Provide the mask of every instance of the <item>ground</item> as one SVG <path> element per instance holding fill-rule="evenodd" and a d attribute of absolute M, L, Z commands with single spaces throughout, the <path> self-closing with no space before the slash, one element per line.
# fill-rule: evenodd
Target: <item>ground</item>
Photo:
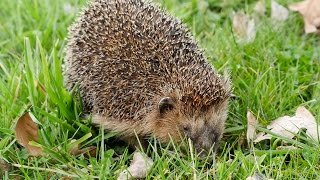
<path fill-rule="evenodd" d="M 189 153 L 182 155 L 178 146 L 169 145 L 170 151 L 164 147 L 157 149 L 157 142 L 150 145 L 151 156 L 155 163 L 147 179 L 225 179 L 243 179 L 257 172 L 268 178 L 279 179 L 320 179 L 320 144 L 303 138 L 287 142 L 300 148 L 293 151 L 277 150 L 277 146 L 283 145 L 283 141 L 276 137 L 269 141 L 260 142 L 253 147 L 247 145 L 245 137 L 247 125 L 246 114 L 249 109 L 256 115 L 262 128 L 279 116 L 293 115 L 297 107 L 302 105 L 308 108 L 319 121 L 320 114 L 320 37 L 316 35 L 304 35 L 303 30 L 303 19 L 299 14 L 290 12 L 288 21 L 275 25 L 270 18 L 270 0 L 265 0 L 267 7 L 266 15 L 262 16 L 257 24 L 257 36 L 253 42 L 244 44 L 238 42 L 232 30 L 231 12 L 241 10 L 252 14 L 255 0 L 194 0 L 190 1 L 176 0 L 159 0 L 159 4 L 184 22 L 195 36 L 209 60 L 220 73 L 227 69 L 230 73 L 236 98 L 230 103 L 230 111 L 226 126 L 225 135 L 214 164 L 205 163 Z M 101 133 L 98 128 L 93 128 L 88 121 L 81 116 L 81 102 L 77 101 L 77 93 L 67 92 L 63 86 L 63 77 L 61 71 L 66 41 L 67 29 L 74 19 L 77 12 L 87 3 L 83 0 L 26 0 L 20 1 L 0 0 L 0 163 L 0 176 L 4 179 L 58 179 L 64 177 L 87 179 L 97 178 L 106 179 L 114 179 L 130 162 L 132 154 L 126 145 L 114 145 L 110 139 L 114 135 Z M 46 154 L 40 157 L 28 157 L 27 151 L 16 142 L 14 132 L 15 122 L 26 111 L 30 111 L 39 122 L 40 145 Z M 77 139 L 76 143 L 81 143 L 81 147 L 97 146 L 97 154 L 94 158 L 82 155 L 74 156 L 69 153 L 72 139 Z M 278 0 L 279 3 L 286 6 L 295 0 Z"/>

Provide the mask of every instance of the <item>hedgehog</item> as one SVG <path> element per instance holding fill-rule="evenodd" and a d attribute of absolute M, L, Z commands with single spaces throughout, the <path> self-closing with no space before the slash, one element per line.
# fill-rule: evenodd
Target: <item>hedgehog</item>
<path fill-rule="evenodd" d="M 136 146 L 139 141 L 147 141 L 150 137 L 154 137 L 162 143 L 168 143 L 171 139 L 177 142 L 182 142 L 186 137 L 191 140 L 197 152 L 207 152 L 216 150 L 223 133 L 228 110 L 228 104 L 231 93 L 231 84 L 228 75 L 219 75 L 209 62 L 186 26 L 153 3 L 142 0 L 93 0 L 80 13 L 74 24 L 69 29 L 69 34 L 66 49 L 66 56 L 64 73 L 66 86 L 69 90 L 77 86 L 83 102 L 84 113 L 90 115 L 93 123 L 107 131 L 119 133 L 118 137 L 131 145 Z"/>

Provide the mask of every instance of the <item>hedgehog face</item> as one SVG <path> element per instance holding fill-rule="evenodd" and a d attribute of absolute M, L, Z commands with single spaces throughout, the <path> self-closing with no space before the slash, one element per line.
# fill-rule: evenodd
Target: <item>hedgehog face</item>
<path fill-rule="evenodd" d="M 170 137 L 179 142 L 183 138 L 190 138 L 192 141 L 196 150 L 200 157 L 204 157 L 211 151 L 216 151 L 218 147 L 219 142 L 222 136 L 224 128 L 224 124 L 227 117 L 227 110 L 228 102 L 227 98 L 224 102 L 221 102 L 203 110 L 196 110 L 190 111 L 189 107 L 185 107 L 178 101 L 173 98 L 166 97 L 159 100 L 158 111 L 159 117 L 157 126 L 155 136 L 164 142 L 170 141 Z M 188 112 L 193 112 L 186 115 L 186 108 Z"/>
<path fill-rule="evenodd" d="M 225 121 L 227 117 L 227 111 L 228 101 L 225 101 L 209 108 L 205 110 L 190 117 L 186 117 L 184 122 L 181 122 L 180 131 L 184 134 L 186 138 L 190 138 L 192 141 L 196 150 L 200 157 L 204 157 L 208 154 L 216 151 L 219 146 L 219 143 L 223 133 Z"/>

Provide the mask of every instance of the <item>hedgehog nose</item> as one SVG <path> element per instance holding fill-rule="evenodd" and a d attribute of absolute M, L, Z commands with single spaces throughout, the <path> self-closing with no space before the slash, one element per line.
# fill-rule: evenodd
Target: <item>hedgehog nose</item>
<path fill-rule="evenodd" d="M 200 159 L 205 159 L 207 157 L 208 153 L 208 152 L 201 147 L 196 145 L 195 149 L 196 151 L 196 153 Z"/>
<path fill-rule="evenodd" d="M 195 145 L 196 154 L 197 154 L 200 159 L 206 159 L 208 155 L 209 156 L 210 156 L 214 154 L 214 148 L 204 148 L 198 145 Z"/>
<path fill-rule="evenodd" d="M 204 130 L 201 135 L 197 136 L 197 138 L 193 138 L 192 140 L 194 144 L 195 149 L 200 158 L 205 158 L 209 155 L 211 155 L 216 151 L 217 147 L 215 140 L 215 136 L 211 129 L 208 128 Z"/>

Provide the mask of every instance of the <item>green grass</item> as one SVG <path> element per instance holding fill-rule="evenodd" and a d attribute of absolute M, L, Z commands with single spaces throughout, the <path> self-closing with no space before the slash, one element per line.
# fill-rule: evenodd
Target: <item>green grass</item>
<path fill-rule="evenodd" d="M 243 10 L 249 13 L 253 12 L 254 0 L 210 0 L 206 1 L 198 0 L 187 1 L 179 0 L 163 0 L 160 4 L 174 15 L 182 19 L 190 28 L 212 64 L 221 72 L 226 68 L 231 74 L 234 92 L 239 97 L 231 103 L 229 117 L 227 121 L 225 137 L 217 156 L 215 165 L 205 163 L 189 153 L 179 156 L 180 148 L 174 144 L 159 148 L 157 143 L 152 143 L 149 150 L 155 163 L 147 179 L 213 179 L 244 179 L 258 171 L 269 178 L 280 179 L 320 179 L 320 145 L 301 136 L 296 140 L 287 140 L 287 144 L 293 144 L 301 149 L 295 151 L 277 150 L 276 147 L 284 142 L 277 138 L 250 147 L 243 142 L 246 131 L 246 112 L 250 109 L 258 118 L 263 127 L 275 118 L 285 115 L 293 115 L 298 106 L 305 105 L 319 121 L 320 112 L 320 41 L 317 35 L 303 35 L 303 20 L 297 13 L 291 13 L 287 21 L 275 28 L 270 19 L 270 1 L 266 0 L 268 10 L 266 16 L 261 18 L 257 26 L 257 36 L 254 42 L 247 44 L 238 44 L 232 34 L 231 21 L 229 16 L 232 11 Z M 81 102 L 77 101 L 77 92 L 67 92 L 63 86 L 63 77 L 61 72 L 64 56 L 64 49 L 68 26 L 72 23 L 76 14 L 86 2 L 82 0 L 0 0 L 0 160 L 7 162 L 11 167 L 9 171 L 2 171 L 0 163 L 0 178 L 7 179 L 57 179 L 68 176 L 81 179 L 99 178 L 104 179 L 114 179 L 130 162 L 133 153 L 124 145 L 114 145 L 111 134 L 104 134 L 98 129 L 91 126 L 88 120 L 81 118 Z M 27 152 L 16 142 L 13 129 L 18 118 L 27 110 L 32 112 L 39 122 L 40 145 L 44 150 L 46 156 L 35 158 L 28 158 Z M 84 147 L 92 145 L 98 148 L 97 156 L 88 158 L 82 155 L 74 157 L 67 151 L 78 142 Z M 278 0 L 284 5 L 294 1 Z M 65 11 L 67 5 L 73 6 L 72 11 Z M 72 143 L 72 139 L 79 140 Z"/>

